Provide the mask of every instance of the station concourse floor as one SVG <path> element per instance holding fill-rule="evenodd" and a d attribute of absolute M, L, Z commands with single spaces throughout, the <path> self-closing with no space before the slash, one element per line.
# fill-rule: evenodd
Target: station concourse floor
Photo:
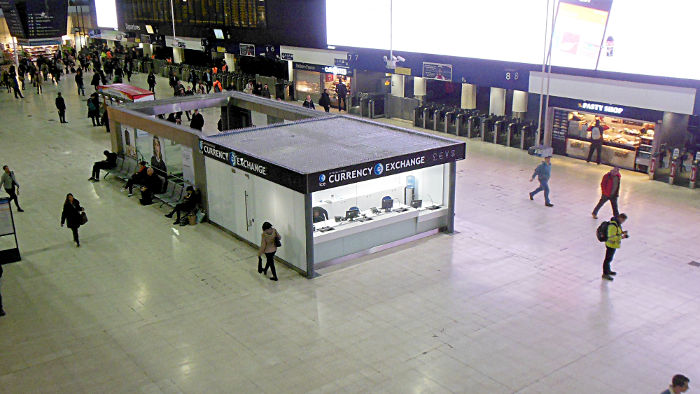
<path fill-rule="evenodd" d="M 20 203 L 27 212 L 14 214 L 23 261 L 6 265 L 1 291 L 7 316 L 0 318 L 0 391 L 6 393 L 48 392 L 65 393 L 374 393 L 658 393 L 665 389 L 675 373 L 684 373 L 693 382 L 700 379 L 700 268 L 688 264 L 700 260 L 700 192 L 648 180 L 646 175 L 623 171 L 620 207 L 630 216 L 625 228 L 632 234 L 615 256 L 613 267 L 619 274 L 613 283 L 600 280 L 604 247 L 593 236 L 598 222 L 589 215 L 599 196 L 599 182 L 607 167 L 555 156 L 551 183 L 553 208 L 545 208 L 541 194 L 532 202 L 526 196 L 536 185 L 527 181 L 539 160 L 518 150 L 468 141 L 467 159 L 458 163 L 455 235 L 438 234 L 321 270 L 321 275 L 311 281 L 278 264 L 279 283 L 270 281 L 256 273 L 256 250 L 209 224 L 176 228 L 157 206 L 143 207 L 120 191 L 119 181 L 87 182 L 92 164 L 110 144 L 103 127 L 91 127 L 83 97 L 77 98 L 72 74 L 59 83 L 67 102 L 67 124 L 59 125 L 53 101 L 58 88 L 46 83 L 44 96 L 37 96 L 28 84 L 23 101 L 0 91 L 0 161 L 13 169 L 21 186 Z M 75 249 L 69 229 L 59 227 L 62 202 L 71 191 L 87 210 L 90 222 L 80 229 L 81 247 Z M 158 77 L 158 95 L 168 96 L 167 79 Z M 145 74 L 137 74 L 132 82 L 145 87 Z M 206 127 L 215 129 L 216 119 L 206 115 Z M 599 215 L 604 219 L 611 210 L 607 204 Z"/>

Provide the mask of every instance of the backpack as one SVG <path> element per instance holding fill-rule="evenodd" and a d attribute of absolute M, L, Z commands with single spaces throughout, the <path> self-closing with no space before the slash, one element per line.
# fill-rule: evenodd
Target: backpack
<path fill-rule="evenodd" d="M 601 242 L 606 242 L 608 239 L 608 227 L 611 223 L 607 221 L 603 221 L 598 227 L 596 231 L 596 235 L 597 239 Z"/>

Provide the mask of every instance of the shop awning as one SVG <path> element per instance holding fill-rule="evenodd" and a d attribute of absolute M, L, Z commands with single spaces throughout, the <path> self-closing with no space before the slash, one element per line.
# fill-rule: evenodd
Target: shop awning
<path fill-rule="evenodd" d="M 116 99 L 133 102 L 154 100 L 154 93 L 148 90 L 142 89 L 132 85 L 117 83 L 119 84 L 102 85 L 98 86 L 98 92 L 103 95 Z"/>

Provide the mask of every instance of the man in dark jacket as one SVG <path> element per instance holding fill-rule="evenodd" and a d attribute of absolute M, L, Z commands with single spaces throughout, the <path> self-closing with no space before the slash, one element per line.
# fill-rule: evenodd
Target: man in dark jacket
<path fill-rule="evenodd" d="M 324 89 L 324 90 L 318 102 L 320 106 L 324 108 L 325 112 L 329 112 L 331 103 L 329 94 L 327 89 Z"/>
<path fill-rule="evenodd" d="M 65 102 L 60 92 L 58 92 L 55 100 L 55 104 L 58 111 L 60 123 L 67 123 L 65 120 L 65 113 L 66 107 Z"/>
<path fill-rule="evenodd" d="M 85 96 L 84 84 L 83 77 L 83 72 L 81 68 L 78 68 L 76 72 L 75 79 L 76 84 L 78 89 L 78 95 L 80 95 L 82 91 L 82 96 Z"/>
<path fill-rule="evenodd" d="M 155 76 L 151 70 L 147 78 L 147 82 L 149 86 L 149 90 L 152 92 L 155 92 L 156 79 Z"/>
<path fill-rule="evenodd" d="M 153 194 L 159 192 L 162 188 L 162 182 L 160 177 L 156 175 L 154 170 L 151 166 L 150 168 L 148 168 L 144 177 L 142 181 L 142 187 L 140 188 L 141 194 L 141 199 L 139 200 L 142 205 L 149 205 L 153 203 Z"/>
<path fill-rule="evenodd" d="M 336 91 L 338 98 L 338 104 L 339 112 L 341 112 L 344 107 L 347 113 L 347 106 L 346 97 L 348 92 L 347 90 L 347 86 L 344 84 L 342 79 L 341 79 L 336 87 Z"/>
<path fill-rule="evenodd" d="M 599 201 L 592 212 L 592 217 L 597 218 L 598 212 L 605 202 L 610 201 L 612 208 L 614 217 L 617 217 L 619 214 L 617 200 L 618 199 L 621 181 L 621 175 L 618 167 L 614 167 L 610 171 L 603 176 L 601 183 L 601 196 Z"/>
<path fill-rule="evenodd" d="M 117 154 L 106 150 L 102 153 L 106 156 L 106 160 L 99 161 L 94 163 L 91 176 L 89 179 L 90 181 L 99 182 L 99 174 L 101 169 L 106 169 L 104 170 L 111 169 L 116 167 Z"/>
<path fill-rule="evenodd" d="M 97 91 L 97 89 L 100 84 L 100 74 L 99 72 L 95 72 L 91 80 L 91 85 L 94 86 L 95 91 Z"/>
<path fill-rule="evenodd" d="M 190 127 L 198 130 L 201 131 L 204 125 L 204 120 L 203 116 L 199 111 L 198 109 L 195 109 L 193 113 L 192 118 L 190 123 Z"/>
<path fill-rule="evenodd" d="M 211 72 L 207 69 L 204 73 L 202 77 L 206 87 L 206 91 L 208 95 L 211 90 L 213 85 L 213 78 Z"/>

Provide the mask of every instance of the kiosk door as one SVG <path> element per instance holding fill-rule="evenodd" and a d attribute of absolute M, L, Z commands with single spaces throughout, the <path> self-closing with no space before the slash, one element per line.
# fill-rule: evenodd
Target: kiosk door
<path fill-rule="evenodd" d="M 260 240 L 256 236 L 262 232 L 261 227 L 262 223 L 258 224 L 255 220 L 255 199 L 253 191 L 253 182 L 249 173 L 236 169 L 233 174 L 234 180 L 234 190 L 233 203 L 235 207 L 234 211 L 234 232 L 249 241 L 257 244 Z"/>

